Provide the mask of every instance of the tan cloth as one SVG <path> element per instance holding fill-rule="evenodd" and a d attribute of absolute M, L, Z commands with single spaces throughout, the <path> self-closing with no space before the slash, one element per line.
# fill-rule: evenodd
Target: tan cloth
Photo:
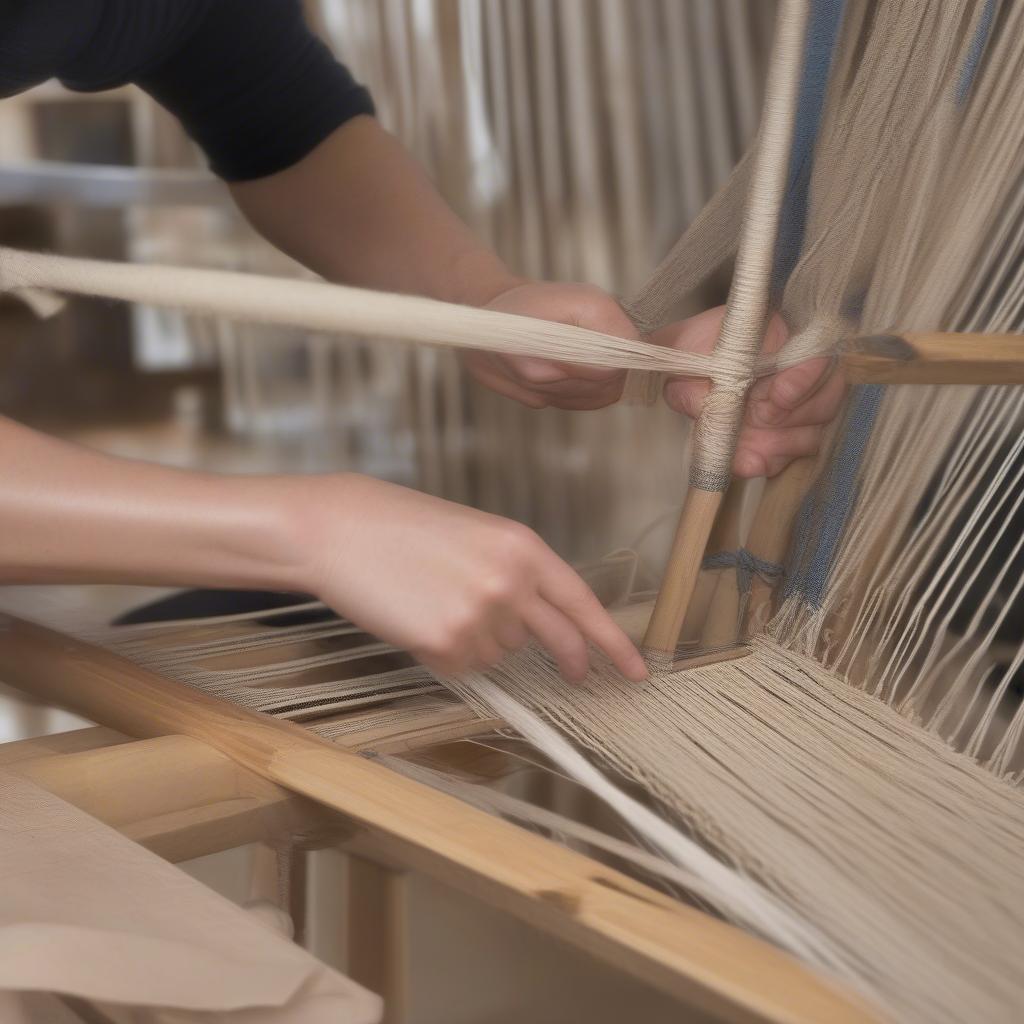
<path fill-rule="evenodd" d="M 381 999 L 325 966 L 221 896 L 79 810 L 18 776 L 0 773 L 0 998 L 0 1009 L 15 1005 L 11 992 L 53 992 L 88 1000 L 113 1020 L 144 1024 L 198 1024 L 212 1020 L 237 1024 L 371 1024 L 381 1018 Z"/>

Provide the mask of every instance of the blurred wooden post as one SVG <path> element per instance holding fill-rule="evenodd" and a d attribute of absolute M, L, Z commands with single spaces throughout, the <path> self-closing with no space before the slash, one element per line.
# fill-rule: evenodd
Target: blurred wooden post
<path fill-rule="evenodd" d="M 349 855 L 347 866 L 346 922 L 346 975 L 384 998 L 384 1015 L 382 1024 L 401 1024 L 406 1020 L 409 1009 L 407 944 L 407 894 L 408 874 L 356 855 Z"/>

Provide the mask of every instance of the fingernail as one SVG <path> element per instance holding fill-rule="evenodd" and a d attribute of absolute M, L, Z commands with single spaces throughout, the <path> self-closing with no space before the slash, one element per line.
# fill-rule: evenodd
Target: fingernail
<path fill-rule="evenodd" d="M 646 663 L 642 657 L 638 657 L 630 671 L 626 675 L 631 681 L 639 683 L 646 681 L 649 677 L 649 672 Z"/>

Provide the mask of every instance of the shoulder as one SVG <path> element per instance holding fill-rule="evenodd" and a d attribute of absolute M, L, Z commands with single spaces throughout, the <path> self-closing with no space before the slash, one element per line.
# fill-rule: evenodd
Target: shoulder
<path fill-rule="evenodd" d="M 84 0 L 85 6 L 93 10 L 90 26 L 81 26 L 74 52 L 66 56 L 59 69 L 59 77 L 70 88 L 92 91 L 115 87 L 135 80 L 179 50 L 203 25 L 220 0 Z M 48 3 L 79 5 L 83 0 L 43 0 Z M 254 6 L 259 6 L 259 0 L 254 0 Z"/>
<path fill-rule="evenodd" d="M 202 22 L 172 56 L 135 81 L 175 114 L 207 154 L 214 172 L 230 180 L 244 180 L 274 173 L 296 163 L 346 119 L 374 111 L 369 95 L 305 23 L 300 0 L 214 0 Z"/>
<path fill-rule="evenodd" d="M 99 20 L 104 0 L 3 0 L 0 4 L 0 92 L 13 93 L 57 76 L 62 65 L 76 55 L 82 39 L 91 37 Z"/>

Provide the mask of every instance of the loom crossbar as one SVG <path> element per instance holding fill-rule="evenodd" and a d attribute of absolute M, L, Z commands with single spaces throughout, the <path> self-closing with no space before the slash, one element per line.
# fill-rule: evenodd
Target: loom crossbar
<path fill-rule="evenodd" d="M 841 354 L 845 377 L 852 383 L 955 385 L 992 385 L 1024 383 L 1024 334 L 985 334 L 909 332 L 856 338 L 846 343 Z"/>
<path fill-rule="evenodd" d="M 0 679 L 134 738 L 180 735 L 203 741 L 260 777 L 342 814 L 362 838 L 387 849 L 388 857 L 467 892 L 630 973 L 694 1007 L 734 1022 L 865 1022 L 877 1019 L 866 1007 L 766 943 L 583 856 L 397 774 L 382 765 L 340 749 L 296 725 L 261 716 L 179 685 L 108 651 L 11 616 L 0 618 Z"/>

